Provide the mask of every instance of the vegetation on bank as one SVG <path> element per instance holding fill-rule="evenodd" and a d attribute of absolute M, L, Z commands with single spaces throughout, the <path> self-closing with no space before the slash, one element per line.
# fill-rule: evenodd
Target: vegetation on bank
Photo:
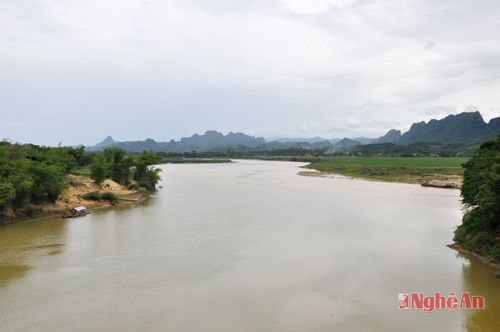
<path fill-rule="evenodd" d="M 326 155 L 324 150 L 308 150 L 291 148 L 282 150 L 264 151 L 242 151 L 228 150 L 224 152 L 215 151 L 200 153 L 193 152 L 180 154 L 166 153 L 160 153 L 164 161 L 177 162 L 187 162 L 198 159 L 201 163 L 205 160 L 224 161 L 230 158 L 239 159 L 253 159 L 279 161 L 294 161 L 311 163 L 306 167 L 323 172 L 383 181 L 413 183 L 422 183 L 435 180 L 453 183 L 460 187 L 463 171 L 462 165 L 469 159 L 464 157 L 412 156 L 380 156 L 376 155 L 370 156 L 346 155 L 341 154 L 333 156 Z"/>
<path fill-rule="evenodd" d="M 375 156 L 421 157 L 423 156 L 442 157 L 454 157 L 458 156 L 463 157 L 470 157 L 474 151 L 478 149 L 480 143 L 462 143 L 444 144 L 419 142 L 406 145 L 402 145 L 391 143 L 381 143 L 375 144 L 359 145 L 343 151 L 335 152 L 339 155 Z"/>
<path fill-rule="evenodd" d="M 152 166 L 162 159 L 155 153 L 148 152 L 132 155 L 126 155 L 124 151 L 118 148 L 107 149 L 103 152 L 91 153 L 86 152 L 83 147 L 46 147 L 29 144 L 12 144 L 8 142 L 0 142 L 0 220 L 6 218 L 10 219 L 20 216 L 30 217 L 34 215 L 35 206 L 46 203 L 55 203 L 68 186 L 65 176 L 70 173 L 89 174 L 98 184 L 109 178 L 123 185 L 142 187 L 153 191 L 160 178 L 158 169 Z M 106 196 L 100 199 L 111 200 L 115 198 Z"/>
<path fill-rule="evenodd" d="M 360 157 L 334 156 L 336 157 L 329 157 L 317 158 L 306 167 L 323 172 L 363 178 L 394 182 L 416 183 L 420 183 L 431 180 L 458 180 L 463 174 L 462 164 L 469 160 L 466 158 L 450 157 Z"/>
<path fill-rule="evenodd" d="M 115 204 L 118 200 L 118 196 L 111 192 L 103 192 L 93 191 L 83 195 L 83 198 L 87 200 L 100 201 L 108 201 L 112 204 Z"/>
<path fill-rule="evenodd" d="M 152 166 L 161 160 L 159 156 L 153 152 L 147 151 L 134 155 L 126 155 L 124 150 L 117 148 L 109 148 L 100 153 L 93 153 L 93 161 L 90 167 L 91 178 L 98 184 L 102 183 L 105 179 L 110 178 L 120 184 L 128 186 L 132 181 L 149 190 L 155 190 L 155 187 L 160 178 L 159 173 L 161 170 Z"/>
<path fill-rule="evenodd" d="M 80 167 L 90 162 L 91 158 L 85 154 L 83 148 L 54 148 L 42 147 L 30 144 L 23 145 L 0 142 L 0 219 L 6 209 L 13 211 L 26 208 L 29 216 L 29 209 L 31 204 L 38 204 L 46 202 L 55 202 L 66 186 L 64 175 L 73 168 Z"/>
<path fill-rule="evenodd" d="M 487 142 L 482 144 L 479 150 L 476 151 L 471 159 L 465 164 L 464 181 L 461 191 L 465 208 L 467 209 L 463 217 L 462 223 L 456 230 L 454 239 L 461 247 L 500 263 L 500 135 L 496 141 Z"/>

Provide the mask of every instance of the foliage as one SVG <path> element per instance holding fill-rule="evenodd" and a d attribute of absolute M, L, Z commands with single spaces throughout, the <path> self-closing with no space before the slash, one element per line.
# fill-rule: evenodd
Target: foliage
<path fill-rule="evenodd" d="M 92 191 L 94 192 L 90 192 L 83 195 L 82 198 L 88 200 L 98 201 L 102 200 L 101 193 L 97 191 Z"/>
<path fill-rule="evenodd" d="M 15 198 L 16 192 L 14 185 L 10 182 L 4 182 L 0 183 L 0 209 L 2 208 Z"/>
<path fill-rule="evenodd" d="M 102 156 L 96 156 L 91 166 L 90 167 L 90 173 L 91 178 L 96 182 L 94 183 L 101 184 L 109 175 L 109 169 L 108 165 Z"/>
<path fill-rule="evenodd" d="M 13 208 L 15 209 L 26 208 L 32 203 L 54 202 L 59 196 L 64 189 L 66 184 L 64 177 L 65 172 L 78 165 L 78 161 L 80 148 L 71 148 L 67 147 L 61 148 L 42 147 L 30 144 L 13 144 L 6 142 L 0 142 L 0 213 L 6 208 Z"/>
<path fill-rule="evenodd" d="M 113 180 L 121 184 L 125 185 L 129 184 L 131 177 L 131 169 L 133 162 L 131 158 L 125 156 L 125 151 L 119 148 L 113 147 L 115 148 L 109 148 L 104 150 L 104 155 L 106 162 L 109 166 L 110 171 L 110 175 Z"/>
<path fill-rule="evenodd" d="M 70 171 L 70 173 L 76 175 L 91 176 L 91 168 L 87 165 L 85 166 L 78 166 L 74 168 Z"/>
<path fill-rule="evenodd" d="M 103 193 L 95 191 L 93 192 L 89 192 L 82 196 L 83 198 L 87 200 L 100 201 L 107 200 L 111 202 L 112 203 L 116 203 L 118 200 L 118 198 L 114 193 L 110 192 L 105 192 Z"/>
<path fill-rule="evenodd" d="M 151 152 L 145 151 L 135 158 L 134 165 L 134 173 L 133 177 L 136 182 L 140 185 L 144 187 L 149 190 L 155 190 L 156 185 L 160 179 L 160 174 L 161 170 L 149 165 L 156 163 L 160 160 L 159 156 Z"/>
<path fill-rule="evenodd" d="M 378 156 L 411 157 L 438 156 L 445 157 L 465 156 L 470 157 L 473 151 L 477 150 L 480 145 L 473 143 L 454 143 L 450 144 L 432 143 L 424 143 L 420 142 L 407 145 L 401 145 L 393 143 L 382 143 L 359 145 L 349 149 L 337 152 L 338 155 L 345 155 L 343 154 L 362 156 Z"/>
<path fill-rule="evenodd" d="M 105 150 L 101 153 L 95 153 L 91 167 L 90 165 L 92 179 L 99 184 L 109 177 L 121 184 L 130 186 L 132 178 L 138 186 L 143 187 L 149 190 L 155 190 L 156 185 L 160 179 L 159 174 L 161 170 L 150 165 L 162 162 L 162 157 L 158 154 L 151 151 L 144 151 L 140 154 L 126 155 L 124 150 L 114 147 Z"/>
<path fill-rule="evenodd" d="M 101 183 L 107 178 L 111 178 L 118 183 L 126 185 L 130 184 L 133 178 L 138 186 L 142 186 L 153 191 L 160 178 L 159 174 L 160 170 L 150 166 L 161 161 L 161 156 L 151 152 L 145 152 L 135 155 L 126 155 L 123 149 L 115 148 L 108 149 L 101 153 L 87 153 L 83 147 L 47 147 L 30 144 L 12 144 L 8 142 L 0 142 L 0 219 L 7 208 L 16 211 L 23 210 L 25 214 L 30 209 L 30 205 L 56 201 L 66 186 L 65 174 L 72 173 L 90 175 L 97 183 Z M 116 197 L 111 193 L 105 193 L 96 199 L 116 201 Z"/>
<path fill-rule="evenodd" d="M 468 209 L 463 218 L 462 223 L 457 229 L 455 233 L 455 241 L 465 248 L 480 254 L 494 259 L 500 262 L 500 135 L 496 141 L 487 142 L 482 144 L 479 150 L 475 152 L 472 158 L 464 166 L 465 170 L 464 175 L 464 182 L 462 189 L 463 204 Z"/>

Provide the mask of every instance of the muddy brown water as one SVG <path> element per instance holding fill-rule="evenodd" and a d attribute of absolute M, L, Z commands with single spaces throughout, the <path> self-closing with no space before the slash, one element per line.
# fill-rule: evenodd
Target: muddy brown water
<path fill-rule="evenodd" d="M 484 264 L 459 255 L 447 247 L 461 218 L 459 191 L 340 178 L 316 178 L 297 175 L 301 163 L 250 161 L 241 161 L 231 164 L 163 165 L 162 188 L 145 203 L 95 211 L 86 217 L 71 219 L 53 219 L 0 227 L 0 331 L 385 331 L 454 331 L 467 330 L 500 331 L 500 282 Z M 466 291 L 486 297 L 486 310 L 438 310 L 428 313 L 417 310 L 397 310 L 397 293 L 412 291 L 448 294 Z"/>

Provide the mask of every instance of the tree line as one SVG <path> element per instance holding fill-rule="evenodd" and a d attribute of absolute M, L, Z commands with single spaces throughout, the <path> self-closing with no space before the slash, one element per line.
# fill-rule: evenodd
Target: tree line
<path fill-rule="evenodd" d="M 92 164 L 90 166 L 92 179 L 98 184 L 102 183 L 105 179 L 110 178 L 123 185 L 130 185 L 132 179 L 136 185 L 147 188 L 149 190 L 155 190 L 156 183 L 160 180 L 159 169 L 151 165 L 159 163 L 163 159 L 157 154 L 150 151 L 144 151 L 140 154 L 126 155 L 124 150 L 120 148 L 115 147 L 106 149 L 102 152 L 94 153 Z"/>
<path fill-rule="evenodd" d="M 78 168 L 90 168 L 92 177 L 96 183 L 100 183 L 109 177 L 120 184 L 146 188 L 153 191 L 160 178 L 159 174 L 160 170 L 152 166 L 160 161 L 161 157 L 152 152 L 144 152 L 140 154 L 128 155 L 122 150 L 118 148 L 113 148 L 97 153 L 90 153 L 85 151 L 84 147 L 47 147 L 30 144 L 14 144 L 3 141 L 0 145 L 0 219 L 6 209 L 18 210 L 29 207 L 33 204 L 40 204 L 46 202 L 55 202 L 67 186 L 65 175 Z"/>
<path fill-rule="evenodd" d="M 456 230 L 454 240 L 463 247 L 481 255 L 500 262 L 500 135 L 496 141 L 490 141 L 482 144 L 469 161 L 464 164 L 464 180 L 461 192 L 466 211 L 463 217 L 462 223 Z"/>

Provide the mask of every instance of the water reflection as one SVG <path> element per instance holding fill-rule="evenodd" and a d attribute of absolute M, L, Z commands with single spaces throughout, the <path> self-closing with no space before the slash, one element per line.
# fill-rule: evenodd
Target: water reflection
<path fill-rule="evenodd" d="M 498 331 L 499 326 L 500 302 L 500 280 L 495 277 L 491 269 L 483 263 L 478 261 L 476 258 L 461 254 L 456 255 L 463 260 L 463 290 L 469 292 L 474 295 L 481 295 L 485 297 L 486 301 L 486 308 L 483 310 L 471 311 L 466 318 L 466 327 L 468 331 Z"/>
<path fill-rule="evenodd" d="M 9 225 L 0 227 L 0 287 L 5 286 L 11 281 L 17 279 L 25 277 L 32 268 L 32 262 L 38 260 L 41 256 L 50 255 L 56 255 L 62 253 L 64 249 L 66 228 L 64 219 L 49 219 L 45 220 Z"/>

